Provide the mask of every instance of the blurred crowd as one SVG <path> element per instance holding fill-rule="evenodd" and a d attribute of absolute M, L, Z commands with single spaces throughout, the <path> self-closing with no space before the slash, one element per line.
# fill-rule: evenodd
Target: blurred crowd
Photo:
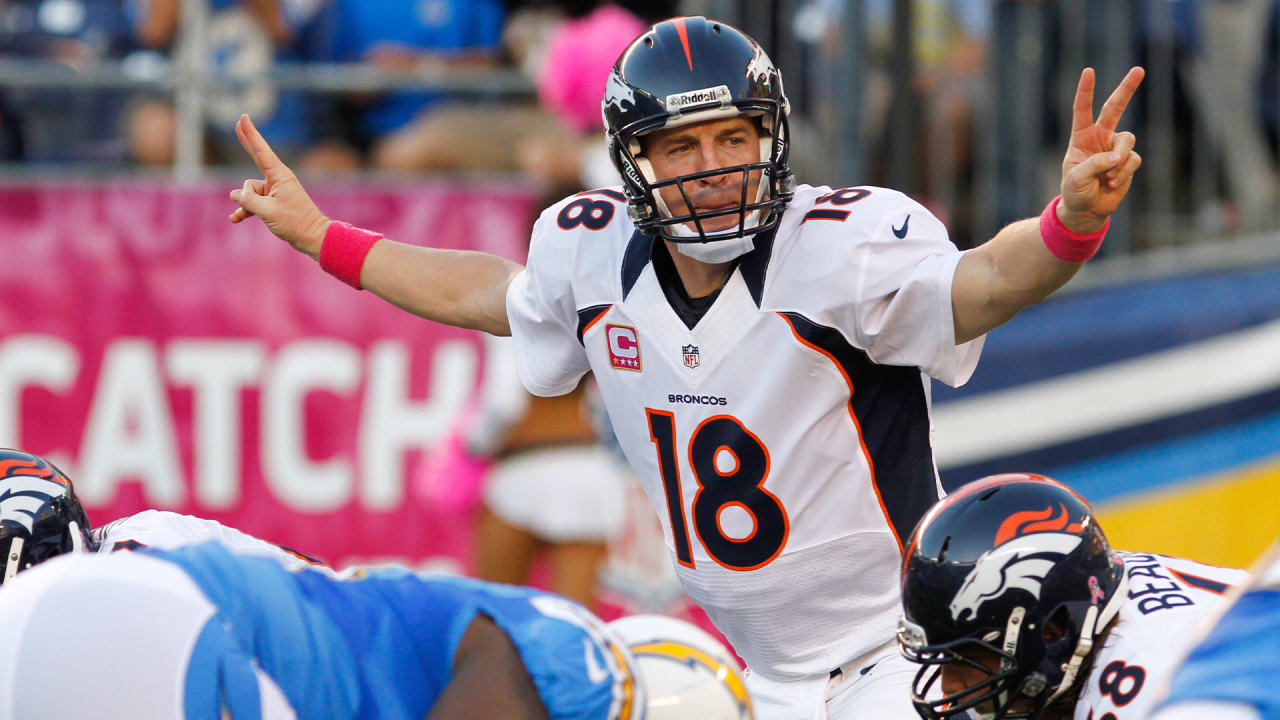
<path fill-rule="evenodd" d="M 909 25 L 897 0 L 794 0 L 755 5 L 744 1 L 738 11 L 784 66 L 797 109 L 795 163 L 799 170 L 852 183 L 889 185 L 924 199 L 947 222 L 957 242 L 988 235 L 969 211 L 983 203 L 1001 224 L 1027 213 L 1026 197 L 1042 194 L 1026 151 L 1060 146 L 1064 80 L 1106 48 L 1153 70 L 1132 120 L 1142 142 L 1156 141 L 1162 174 L 1190 178 L 1197 152 L 1211 156 L 1213 193 L 1245 208 L 1274 208 L 1280 186 L 1280 0 L 911 0 Z M 238 81 L 204 98 L 204 161 L 218 165 L 244 162 L 231 129 L 239 113 L 248 112 L 288 163 L 306 173 L 373 171 L 422 172 L 462 170 L 523 173 L 541 182 L 549 198 L 566 190 L 616 182 L 599 139 L 598 102 L 607 69 L 619 50 L 648 23 L 677 13 L 714 11 L 724 6 L 695 0 L 378 0 L 0 0 L 0 56 L 52 60 L 78 71 L 113 61 L 132 79 L 162 77 L 194 40 L 183 32 L 183 10 L 207 7 L 196 49 L 208 72 Z M 174 163 L 178 119 L 172 92 L 0 84 L 0 161 L 166 167 Z M 523 76 L 527 93 L 370 92 L 337 94 L 278 88 L 271 78 L 278 63 L 345 63 L 426 78 L 450 79 L 464 72 L 502 71 Z M 829 163 L 848 159 L 837 138 L 804 130 L 837 102 L 858 103 L 858 178 Z M 853 81 L 841 66 L 812 61 L 818 55 L 849 62 L 850 8 L 858 8 L 858 98 L 837 101 Z M 1175 200 L 1182 207 L 1197 204 L 1205 183 L 1181 182 Z M 984 191 L 982 177 L 997 179 Z"/>
<path fill-rule="evenodd" d="M 309 172 L 357 170 L 435 171 L 440 170 L 535 171 L 551 180 L 578 180 L 580 137 L 599 132 L 599 89 L 617 53 L 650 22 L 676 12 L 672 2 L 603 2 L 576 0 L 208 0 L 201 48 L 208 71 L 240 81 L 205 100 L 205 160 L 216 165 L 241 161 L 231 125 L 239 114 L 247 111 L 286 160 Z M 0 158 L 8 161 L 113 163 L 161 168 L 173 164 L 177 119 L 172 92 L 130 92 L 21 86 L 0 88 Z M 78 71 L 114 60 L 128 77 L 142 79 L 160 76 L 187 50 L 182 15 L 192 4 L 182 0 L 0 0 L 0 56 L 51 60 Z M 349 63 L 395 72 L 442 78 L 457 70 L 518 69 L 536 91 L 536 98 L 455 96 L 434 92 L 349 93 L 338 96 L 276 88 L 271 81 L 275 63 Z"/>

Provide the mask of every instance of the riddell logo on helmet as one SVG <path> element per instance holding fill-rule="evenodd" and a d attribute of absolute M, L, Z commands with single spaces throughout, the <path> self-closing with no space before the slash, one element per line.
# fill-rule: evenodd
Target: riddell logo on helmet
<path fill-rule="evenodd" d="M 643 187 L 643 181 L 640 174 L 635 167 L 633 163 L 624 159 L 622 163 L 623 168 L 627 176 L 635 185 Z"/>
<path fill-rule="evenodd" d="M 686 106 L 706 104 L 716 102 L 724 103 L 732 96 L 727 86 L 721 85 L 719 86 L 670 95 L 666 99 L 666 109 L 671 112 L 677 112 Z"/>

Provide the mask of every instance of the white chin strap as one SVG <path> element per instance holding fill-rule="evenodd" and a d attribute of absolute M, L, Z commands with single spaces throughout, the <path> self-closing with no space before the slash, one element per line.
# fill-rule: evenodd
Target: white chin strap
<path fill-rule="evenodd" d="M 683 255 L 705 263 L 717 264 L 729 262 L 748 253 L 754 249 L 754 236 L 745 236 L 721 240 L 712 240 L 708 242 L 676 243 L 676 250 Z M 689 237 L 696 237 L 697 233 L 682 225 L 675 228 L 673 235 L 684 236 L 687 232 Z M 708 237 L 714 238 L 714 234 L 708 233 Z M 736 226 L 729 231 L 736 231 Z"/>
<path fill-rule="evenodd" d="M 68 530 L 70 534 L 73 548 L 73 552 L 80 552 L 84 550 L 84 545 L 83 536 L 77 523 L 73 520 L 68 522 Z"/>
<path fill-rule="evenodd" d="M 1122 572 L 1116 588 L 1110 600 L 1101 610 L 1095 605 L 1089 608 L 1081 627 L 1080 638 L 1064 673 L 1063 679 L 1056 690 L 1045 703 L 1047 705 L 1070 689 L 1083 662 L 1094 648 L 1094 641 L 1097 635 L 1116 616 L 1127 595 L 1127 575 Z"/>

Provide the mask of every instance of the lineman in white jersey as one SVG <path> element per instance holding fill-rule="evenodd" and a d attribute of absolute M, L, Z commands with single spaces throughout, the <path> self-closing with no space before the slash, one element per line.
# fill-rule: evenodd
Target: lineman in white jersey
<path fill-rule="evenodd" d="M 93 529 L 75 493 L 71 479 L 44 458 L 18 450 L 0 448 L 0 557 L 4 558 L 2 583 L 11 579 L 15 574 L 58 555 L 76 552 L 109 553 L 146 547 L 166 549 L 214 541 L 237 553 L 271 557 L 289 570 L 308 568 L 327 574 L 334 574 L 323 562 L 209 520 L 165 511 L 147 510 Z"/>
<path fill-rule="evenodd" d="M 235 223 L 256 214 L 277 234 L 336 276 L 428 319 L 515 337 L 520 378 L 535 395 L 567 392 L 588 369 L 594 371 L 620 442 L 663 522 L 673 560 L 690 595 L 704 607 L 749 665 L 751 693 L 763 717 L 909 717 L 909 669 L 891 647 L 902 539 L 940 492 L 932 459 L 927 375 L 958 385 L 973 371 L 983 334 L 1064 284 L 1087 258 L 1140 163 L 1131 133 L 1116 133 L 1116 124 L 1143 75 L 1132 70 L 1093 120 L 1093 71 L 1081 74 L 1059 201 L 1050 204 L 1042 218 L 1016 222 L 978 249 L 958 254 L 938 221 L 919 205 L 893 190 L 798 186 L 788 166 L 787 102 L 779 73 L 756 42 L 728 24 L 693 16 L 655 24 L 622 54 L 608 80 L 603 107 L 610 152 L 624 186 L 574 195 L 545 212 L 534 233 L 527 268 L 485 254 L 437 250 L 399 243 L 324 217 L 248 120 L 237 123 L 239 137 L 265 176 L 232 192 Z"/>
<path fill-rule="evenodd" d="M 97 545 L 97 551 L 103 553 L 147 547 L 166 550 L 206 542 L 217 542 L 237 554 L 267 556 L 275 559 L 289 570 L 312 569 L 325 573 L 333 572 L 324 562 L 287 547 L 274 544 L 212 520 L 160 510 L 146 510 L 136 514 L 118 519 L 91 531 L 91 535 Z"/>
<path fill-rule="evenodd" d="M 1030 720 L 1142 720 L 1147 717 L 1201 623 L 1224 603 L 1223 594 L 1249 580 L 1249 573 L 1154 554 L 1112 551 L 1087 502 L 1069 488 L 1047 477 L 1008 473 L 981 479 L 948 496 L 927 513 L 911 538 L 902 576 L 903 609 L 898 642 L 905 657 L 920 664 L 911 696 L 922 718 L 1026 718 Z"/>

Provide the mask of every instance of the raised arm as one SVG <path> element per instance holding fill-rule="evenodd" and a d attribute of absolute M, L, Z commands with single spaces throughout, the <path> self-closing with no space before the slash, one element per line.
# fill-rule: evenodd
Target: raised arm
<path fill-rule="evenodd" d="M 1022 309 L 1039 302 L 1070 280 L 1084 263 L 1062 249 L 1059 239 L 1065 237 L 1087 249 L 1089 236 L 1099 234 L 1127 192 L 1142 159 L 1134 149 L 1136 138 L 1131 132 L 1115 132 L 1118 122 L 1145 74 L 1141 67 L 1131 69 L 1103 106 L 1095 123 L 1092 111 L 1095 77 L 1092 68 L 1083 69 L 1075 96 L 1071 137 L 1062 168 L 1061 197 L 1052 215 L 1018 221 L 1002 229 L 994 238 L 964 255 L 957 267 L 952 292 L 956 344 L 970 341 L 1008 321 Z M 1046 223 L 1050 234 L 1042 236 L 1041 222 Z"/>
<path fill-rule="evenodd" d="M 418 316 L 441 323 L 501 335 L 510 335 L 505 303 L 506 289 L 511 279 L 522 270 L 522 266 L 495 255 L 480 252 L 434 249 L 382 239 L 375 242 L 357 266 L 359 286 Z M 282 163 L 246 115 L 236 123 L 236 135 L 261 172 L 264 179 L 247 179 L 241 188 L 231 191 L 230 197 L 239 206 L 228 218 L 236 224 L 256 214 L 276 236 L 318 261 L 325 242 L 342 242 L 344 238 L 337 230 L 306 193 L 296 175 Z M 332 245 L 328 257 L 334 257 Z"/>

